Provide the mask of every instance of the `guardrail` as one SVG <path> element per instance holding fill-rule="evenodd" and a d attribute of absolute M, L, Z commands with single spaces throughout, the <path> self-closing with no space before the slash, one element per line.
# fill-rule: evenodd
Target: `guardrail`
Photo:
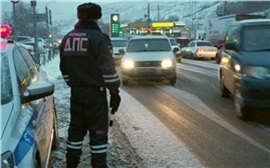
<path fill-rule="evenodd" d="M 50 49 L 45 52 L 38 53 L 37 58 L 37 60 L 36 60 L 39 66 L 44 65 L 50 61 L 55 58 L 55 56 L 59 54 L 59 49 L 57 48 L 53 49 L 55 48 L 52 48 Z"/>

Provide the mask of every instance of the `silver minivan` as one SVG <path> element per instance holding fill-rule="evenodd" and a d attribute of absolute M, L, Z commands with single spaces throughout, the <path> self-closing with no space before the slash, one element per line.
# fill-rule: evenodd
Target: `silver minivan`
<path fill-rule="evenodd" d="M 121 77 L 123 85 L 127 85 L 130 80 L 145 80 L 158 81 L 169 80 L 170 84 L 176 84 L 176 60 L 174 55 L 177 49 L 172 49 L 168 37 L 164 36 L 137 36 L 139 37 L 134 37 L 129 40 L 125 53 L 122 49 L 123 58 L 121 62 Z"/>

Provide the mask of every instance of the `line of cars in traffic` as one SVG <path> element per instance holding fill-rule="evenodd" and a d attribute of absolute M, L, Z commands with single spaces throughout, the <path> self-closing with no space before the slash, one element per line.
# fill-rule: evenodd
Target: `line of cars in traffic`
<path fill-rule="evenodd" d="M 181 61 L 182 57 L 188 58 L 189 55 L 192 59 L 203 58 L 209 58 L 213 59 L 217 50 L 211 42 L 198 40 L 193 40 L 189 38 L 179 37 L 170 37 L 158 35 L 146 35 L 144 36 L 135 36 L 131 38 L 127 38 L 113 37 L 111 39 L 113 52 L 113 56 L 116 64 L 120 65 L 121 75 L 123 85 L 128 85 L 129 81 L 134 80 L 144 80 L 159 81 L 168 80 L 171 85 L 175 84 L 177 80 L 176 70 L 176 63 Z"/>
<path fill-rule="evenodd" d="M 135 37 L 131 38 L 127 44 L 125 49 L 120 49 L 119 54 L 123 57 L 121 62 L 122 84 L 127 86 L 130 80 L 154 80 L 156 81 L 166 79 L 172 84 L 176 83 L 177 78 L 175 69 L 177 60 L 176 53 L 180 51 L 181 55 L 180 58 L 188 58 L 192 59 L 205 58 L 215 59 L 218 52 L 220 55 L 220 66 L 218 71 L 219 75 L 220 91 L 222 97 L 228 97 L 232 96 L 234 101 L 236 116 L 242 119 L 247 119 L 253 108 L 270 108 L 270 30 L 270 19 L 259 19 L 255 20 L 246 20 L 233 22 L 228 31 L 224 48 L 219 51 L 211 42 L 204 40 L 186 40 L 185 46 L 175 45 L 178 47 L 172 47 L 176 39 L 163 36 L 149 36 Z M 171 47 L 169 50 L 169 44 Z"/>
<path fill-rule="evenodd" d="M 191 40 L 186 47 L 182 48 L 182 57 L 185 58 L 195 59 L 202 58 L 208 58 L 215 59 L 216 63 L 220 64 L 218 72 L 219 73 L 218 80 L 219 78 L 220 92 L 221 96 L 227 98 L 232 96 L 234 103 L 236 116 L 242 119 L 248 119 L 253 109 L 262 108 L 270 109 L 270 19 L 255 18 L 257 19 L 249 19 L 238 21 L 233 21 L 227 31 L 224 46 L 218 50 L 210 41 L 204 40 Z"/>
<path fill-rule="evenodd" d="M 120 37 L 112 37 L 111 40 L 113 48 L 113 56 L 116 63 L 120 63 L 122 58 L 123 58 L 123 54 L 122 56 L 121 53 L 119 53 L 120 48 L 121 49 L 125 50 L 127 46 L 128 41 L 133 37 L 126 38 Z M 177 62 L 181 62 L 181 57 L 182 59 L 181 52 L 181 46 L 180 41 L 176 40 L 178 39 L 173 37 L 168 37 L 169 40 L 171 45 L 172 51 L 174 48 L 178 48 L 178 50 L 175 54 L 176 60 Z M 185 39 L 184 41 L 188 40 L 189 39 Z"/>
<path fill-rule="evenodd" d="M 38 41 L 38 53 L 41 54 L 47 54 L 50 49 L 53 49 L 58 50 L 59 48 L 59 42 L 52 38 L 40 38 L 39 36 Z M 12 41 L 16 41 L 21 43 L 20 44 L 25 46 L 33 55 L 34 53 L 35 40 L 34 37 L 28 36 L 16 36 L 16 39 L 14 36 L 10 36 L 9 35 L 8 40 Z"/>

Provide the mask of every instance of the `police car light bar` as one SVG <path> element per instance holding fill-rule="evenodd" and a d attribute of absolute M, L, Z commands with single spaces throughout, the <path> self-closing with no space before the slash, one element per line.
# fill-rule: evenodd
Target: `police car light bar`
<path fill-rule="evenodd" d="M 0 33 L 1 37 L 0 35 L 1 38 L 5 38 L 9 36 L 11 34 L 12 30 L 10 26 L 6 24 L 4 24 L 0 26 L 0 31 L 1 35 Z"/>

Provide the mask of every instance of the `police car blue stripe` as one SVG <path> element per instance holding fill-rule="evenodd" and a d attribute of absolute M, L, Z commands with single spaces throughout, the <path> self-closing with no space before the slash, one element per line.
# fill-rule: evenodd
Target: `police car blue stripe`
<path fill-rule="evenodd" d="M 15 161 L 15 165 L 18 166 L 25 156 L 29 151 L 33 145 L 35 141 L 34 135 L 35 127 L 34 125 L 33 127 L 33 120 L 36 118 L 35 115 L 32 115 L 32 116 L 24 131 L 18 144 L 15 149 L 14 153 Z"/>

